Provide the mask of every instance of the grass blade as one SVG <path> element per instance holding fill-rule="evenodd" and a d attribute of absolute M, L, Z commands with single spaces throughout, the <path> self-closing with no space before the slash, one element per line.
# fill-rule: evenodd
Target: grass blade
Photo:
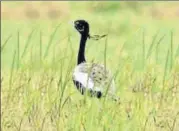
<path fill-rule="evenodd" d="M 18 31 L 17 34 L 17 68 L 19 68 L 20 62 L 20 31 Z"/>
<path fill-rule="evenodd" d="M 164 34 L 159 40 L 156 45 L 156 63 L 158 63 L 158 55 L 159 49 L 159 45 L 164 38 L 166 34 Z"/>
<path fill-rule="evenodd" d="M 179 43 L 175 54 L 175 58 L 177 58 L 179 55 Z"/>
<path fill-rule="evenodd" d="M 39 46 L 40 46 L 39 52 L 40 60 L 40 64 L 42 64 L 42 31 L 40 29 L 40 42 Z"/>
<path fill-rule="evenodd" d="M 110 31 L 110 27 L 112 26 L 108 26 L 109 28 L 107 30 L 107 34 L 105 42 L 104 53 L 104 66 L 106 71 L 107 64 L 106 60 L 107 56 L 106 57 L 107 52 L 108 40 L 108 35 Z M 109 22 L 108 25 L 112 25 L 112 22 Z"/>
<path fill-rule="evenodd" d="M 68 42 L 70 45 L 70 50 L 72 51 L 69 51 L 73 54 L 71 55 L 74 56 L 73 53 L 74 55 L 74 50 L 72 46 L 71 37 L 70 33 L 68 31 Z"/>
<path fill-rule="evenodd" d="M 106 64 L 106 59 L 107 49 L 108 37 L 107 37 L 105 41 L 104 54 L 104 65 L 106 71 L 107 62 Z"/>
<path fill-rule="evenodd" d="M 178 115 L 179 117 L 179 112 L 177 112 L 176 117 L 174 119 L 171 131 L 175 131 L 174 130 L 177 120 Z"/>
<path fill-rule="evenodd" d="M 168 62 L 169 56 L 169 50 L 168 50 L 166 58 L 165 66 L 164 71 L 163 81 L 163 85 L 164 85 L 167 73 Z"/>
<path fill-rule="evenodd" d="M 173 32 L 172 30 L 170 36 L 171 34 L 171 42 L 170 51 L 171 49 L 170 56 L 171 54 L 170 59 L 170 71 L 172 69 L 173 65 Z"/>
<path fill-rule="evenodd" d="M 12 80 L 14 69 L 15 62 L 16 54 L 16 50 L 14 50 L 13 59 L 11 67 L 10 77 L 9 82 L 9 87 L 7 100 L 6 104 L 6 108 L 4 109 L 7 109 L 8 104 L 9 106 L 9 101 L 11 97 L 12 81 Z"/>
<path fill-rule="evenodd" d="M 147 60 L 149 58 L 152 52 L 153 47 L 159 32 L 159 29 L 157 32 L 153 37 L 152 42 L 148 50 L 146 58 Z"/>
<path fill-rule="evenodd" d="M 21 59 L 24 57 L 27 52 L 27 48 L 29 47 L 31 39 L 35 30 L 37 30 L 35 29 L 37 28 L 33 29 L 30 33 L 26 42 L 24 50 L 21 56 Z"/>
<path fill-rule="evenodd" d="M 55 35 L 58 30 L 58 28 L 59 28 L 61 24 L 59 24 L 55 29 L 53 33 L 51 34 L 50 39 L 47 46 L 44 56 L 44 58 L 46 58 L 49 52 L 49 49 L 51 45 Z"/>
<path fill-rule="evenodd" d="M 162 94 L 160 100 L 160 105 L 161 107 L 163 96 L 164 98 L 164 93 L 165 83 L 167 72 L 168 62 L 170 49 L 169 51 L 169 48 L 167 54 L 166 59 L 164 71 L 163 81 L 162 84 L 163 82 L 162 93 L 161 91 Z"/>
<path fill-rule="evenodd" d="M 56 45 L 53 46 L 53 50 L 52 63 L 54 64 L 56 60 L 55 61 L 56 56 L 55 53 L 56 49 Z"/>
<path fill-rule="evenodd" d="M 3 45 L 2 43 L 1 49 L 1 53 L 10 39 L 11 37 L 12 39 L 12 35 L 13 34 L 9 35 L 7 39 L 5 41 Z"/>
<path fill-rule="evenodd" d="M 145 66 L 145 29 L 143 29 L 142 38 L 142 52 L 143 66 L 143 70 Z"/>

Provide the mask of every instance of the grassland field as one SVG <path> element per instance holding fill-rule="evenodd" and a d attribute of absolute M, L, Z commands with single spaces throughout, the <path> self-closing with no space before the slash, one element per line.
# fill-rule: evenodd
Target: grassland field
<path fill-rule="evenodd" d="M 7 2 L 3 1 L 1 4 L 1 103 L 1 130 L 4 131 L 103 131 L 179 131 L 179 2 L 131 2 L 89 1 L 84 2 L 80 1 L 52 2 Z M 90 24 L 90 35 L 99 35 L 108 34 L 107 37 L 98 41 L 88 40 L 86 50 L 86 55 L 87 61 L 99 62 L 103 64 L 106 60 L 107 67 L 113 72 L 115 77 L 116 92 L 120 99 L 119 103 L 104 98 L 100 100 L 94 98 L 82 96 L 76 89 L 72 82 L 72 77 L 73 69 L 76 65 L 76 61 L 79 45 L 79 35 L 70 22 L 78 19 L 86 19 Z"/>

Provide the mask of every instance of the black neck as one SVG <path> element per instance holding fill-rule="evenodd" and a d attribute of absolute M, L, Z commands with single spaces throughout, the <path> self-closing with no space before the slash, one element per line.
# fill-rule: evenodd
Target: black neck
<path fill-rule="evenodd" d="M 85 57 L 85 49 L 86 43 L 88 36 L 89 35 L 81 35 L 80 45 L 78 55 L 78 59 L 77 64 L 79 64 L 83 62 L 86 62 Z"/>

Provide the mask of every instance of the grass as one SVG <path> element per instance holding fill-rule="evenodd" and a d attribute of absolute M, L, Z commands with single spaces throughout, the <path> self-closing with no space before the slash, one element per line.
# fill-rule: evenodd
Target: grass
<path fill-rule="evenodd" d="M 2 120 L 0 128 L 4 131 L 27 131 L 76 130 L 100 130 L 133 131 L 179 131 L 179 43 L 178 22 L 171 19 L 159 20 L 140 15 L 140 12 L 135 12 L 129 8 L 124 8 L 121 4 L 122 11 L 116 11 L 119 7 L 113 3 L 111 7 L 104 4 L 104 8 L 97 2 L 94 8 L 90 2 L 86 4 L 82 1 L 80 5 L 76 3 L 70 2 L 73 11 L 81 12 L 85 10 L 78 7 L 84 5 L 96 13 L 83 12 L 80 17 L 86 19 L 91 23 L 91 34 L 108 34 L 107 39 L 102 39 L 98 41 L 89 40 L 87 44 L 86 55 L 88 61 L 101 62 L 114 73 L 117 94 L 120 98 L 120 102 L 114 102 L 107 99 L 100 100 L 93 98 L 81 96 L 72 83 L 72 71 L 76 64 L 76 59 L 79 43 L 79 36 L 73 28 L 68 23 L 69 19 L 48 21 L 50 20 L 2 20 L 1 59 L 2 64 L 1 77 L 1 102 L 2 106 L 1 115 Z M 78 17 L 75 13 L 71 13 L 70 19 L 77 19 Z M 114 9 L 110 10 L 110 8 L 115 5 Z M 138 8 L 136 4 L 133 8 Z"/>

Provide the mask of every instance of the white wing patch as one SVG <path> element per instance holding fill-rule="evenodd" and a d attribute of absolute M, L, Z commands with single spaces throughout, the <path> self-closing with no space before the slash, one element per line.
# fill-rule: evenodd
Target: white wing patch
<path fill-rule="evenodd" d="M 84 87 L 89 87 L 87 88 L 93 89 L 94 85 L 94 84 L 91 78 L 87 76 L 89 75 L 87 73 L 77 72 L 78 71 L 74 72 L 73 77 L 73 79 L 81 83 Z"/>
<path fill-rule="evenodd" d="M 115 86 L 114 81 L 110 72 L 106 70 L 104 66 L 99 64 L 91 63 L 83 63 L 79 65 L 75 68 L 73 75 L 73 78 L 74 80 L 79 82 L 86 88 L 91 89 L 97 91 L 101 91 L 103 92 L 105 87 L 109 85 L 109 91 L 110 93 L 114 93 L 115 91 Z"/>

